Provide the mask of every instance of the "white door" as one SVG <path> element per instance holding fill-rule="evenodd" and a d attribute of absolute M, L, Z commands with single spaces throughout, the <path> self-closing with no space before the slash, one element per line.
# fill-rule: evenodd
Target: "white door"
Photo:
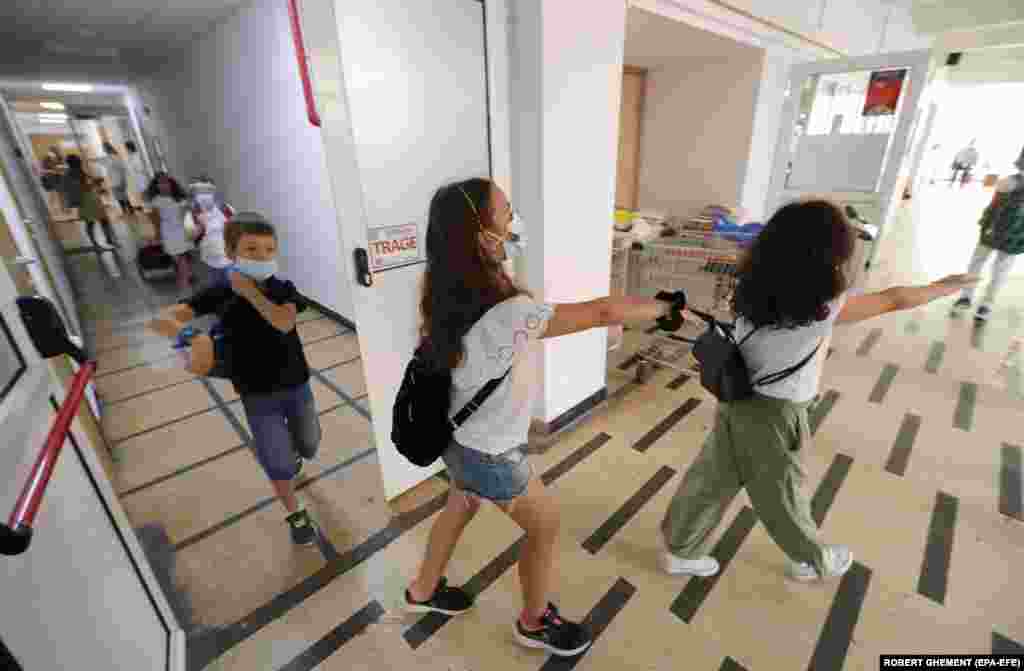
<path fill-rule="evenodd" d="M 185 671 L 184 635 L 174 618 L 88 438 L 76 420 L 56 464 L 34 524 L 30 545 L 21 554 L 0 555 L 0 590 L 4 600 L 0 612 L 0 638 L 19 664 L 13 669 L 149 669 L 165 671 Z M 6 523 L 65 397 L 48 363 L 40 359 L 23 326 L 15 299 L 17 289 L 7 268 L 0 264 L 0 448 L 0 517 Z M 6 184 L 0 179 L 0 196 L 5 196 Z"/>
<path fill-rule="evenodd" d="M 12 202 L 17 213 L 10 217 L 5 209 L 5 216 L 16 240 L 30 241 L 34 251 L 32 255 L 44 268 L 49 292 L 62 315 L 72 335 L 80 337 L 82 333 L 71 285 L 65 269 L 63 252 L 59 243 L 54 240 L 49 225 L 49 210 L 47 206 L 45 193 L 35 174 L 31 149 L 20 134 L 13 116 L 5 100 L 0 95 L 0 166 L 10 186 L 10 198 L 5 199 L 4 208 Z"/>
<path fill-rule="evenodd" d="M 364 253 L 372 270 L 372 287 L 361 282 L 356 263 L 348 264 L 349 275 L 340 279 L 351 284 L 359 341 L 361 346 L 377 448 L 386 497 L 392 499 L 438 471 L 440 463 L 424 470 L 413 466 L 398 453 L 390 440 L 392 405 L 405 368 L 418 341 L 420 284 L 424 269 L 424 244 L 429 202 L 435 190 L 447 182 L 490 174 L 484 9 L 478 0 L 439 0 L 410 3 L 403 0 L 339 0 L 334 3 L 304 3 L 302 22 L 310 57 L 343 248 L 349 259 Z M 335 31 L 324 30 L 325 25 L 337 26 Z"/>
<path fill-rule="evenodd" d="M 922 93 L 927 85 L 930 51 L 914 51 L 848 59 L 837 59 L 796 65 L 792 68 L 774 162 L 768 209 L 772 211 L 783 203 L 807 195 L 824 195 L 855 207 L 864 219 L 879 227 L 882 236 L 901 193 L 896 193 L 902 165 L 906 156 Z M 871 263 L 878 248 L 876 242 L 867 261 Z"/>

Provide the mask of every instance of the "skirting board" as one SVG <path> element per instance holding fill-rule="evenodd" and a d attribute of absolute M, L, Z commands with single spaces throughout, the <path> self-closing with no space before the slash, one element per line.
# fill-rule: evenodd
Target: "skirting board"
<path fill-rule="evenodd" d="M 331 319 L 339 323 L 353 331 L 357 331 L 356 324 L 333 310 L 308 297 L 304 296 L 302 297 L 315 309 Z"/>
<path fill-rule="evenodd" d="M 555 436 L 570 428 L 577 426 L 588 418 L 592 412 L 608 399 L 608 387 L 603 387 L 596 392 L 549 422 L 534 420 L 531 424 L 531 446 L 538 443 L 540 448 L 547 447 Z"/>

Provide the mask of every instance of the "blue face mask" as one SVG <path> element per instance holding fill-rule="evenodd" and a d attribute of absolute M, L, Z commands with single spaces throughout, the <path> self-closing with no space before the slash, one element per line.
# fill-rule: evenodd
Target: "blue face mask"
<path fill-rule="evenodd" d="M 275 274 L 277 270 L 276 260 L 262 261 L 254 260 L 240 257 L 236 260 L 235 269 L 242 274 L 258 282 L 264 281 Z"/>

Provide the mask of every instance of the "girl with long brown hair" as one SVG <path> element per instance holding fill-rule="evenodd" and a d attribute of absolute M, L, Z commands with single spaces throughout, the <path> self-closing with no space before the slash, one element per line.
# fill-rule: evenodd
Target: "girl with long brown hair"
<path fill-rule="evenodd" d="M 425 560 L 406 593 L 406 608 L 412 612 L 462 613 L 473 606 L 473 597 L 463 590 L 449 585 L 443 575 L 461 534 L 478 510 L 481 500 L 493 502 L 526 532 L 518 562 L 524 607 L 514 627 L 518 643 L 565 657 L 581 653 L 589 647 L 592 638 L 582 625 L 562 618 L 551 599 L 559 515 L 555 499 L 534 473 L 525 450 L 538 378 L 525 361 L 528 348 L 538 340 L 629 322 L 662 320 L 679 325 L 684 298 L 679 294 L 665 301 L 627 297 L 607 297 L 583 303 L 550 305 L 539 301 L 514 283 L 504 264 L 523 250 L 524 240 L 504 192 L 487 179 L 472 179 L 443 187 L 436 192 L 430 205 L 426 249 L 428 261 L 421 307 L 424 322 L 422 348 L 428 361 L 439 370 L 451 370 L 453 388 L 452 409 L 462 408 L 488 382 L 509 373 L 494 392 L 454 434 L 454 439 L 442 456 L 453 485 L 448 501 L 431 529 Z"/>

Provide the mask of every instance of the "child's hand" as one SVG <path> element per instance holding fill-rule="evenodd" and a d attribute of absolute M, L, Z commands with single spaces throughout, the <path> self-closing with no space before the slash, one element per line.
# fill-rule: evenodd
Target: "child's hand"
<path fill-rule="evenodd" d="M 251 296 L 259 292 L 259 288 L 256 282 L 237 271 L 231 270 L 228 274 L 233 291 L 240 296 L 245 297 Z"/>
<path fill-rule="evenodd" d="M 976 286 L 981 281 L 981 276 L 974 274 L 958 274 L 947 276 L 935 282 L 933 286 L 949 289 L 951 293 L 962 289 Z"/>

